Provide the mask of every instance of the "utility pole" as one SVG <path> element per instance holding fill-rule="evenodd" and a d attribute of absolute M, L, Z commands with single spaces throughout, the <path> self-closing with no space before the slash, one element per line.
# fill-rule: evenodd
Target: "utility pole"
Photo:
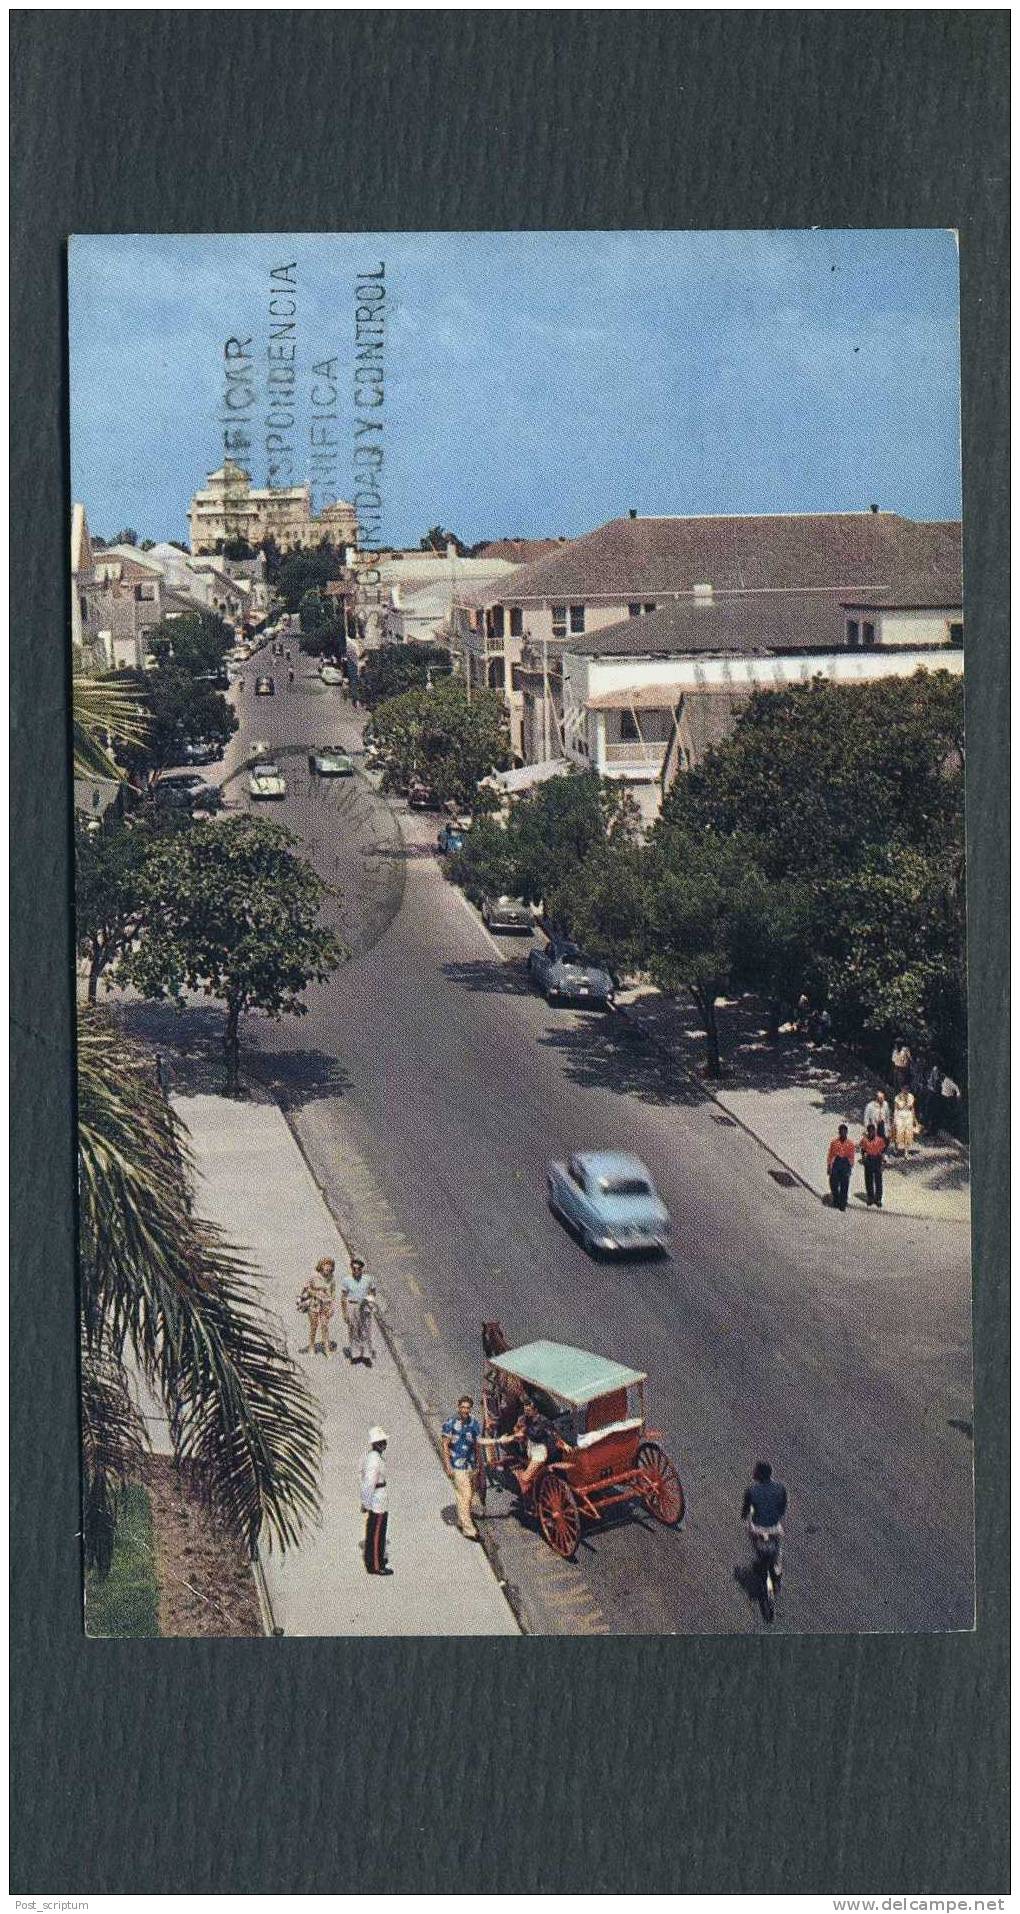
<path fill-rule="evenodd" d="M 543 636 L 542 644 L 543 649 L 543 760 L 548 762 L 550 753 L 549 720 L 549 689 L 548 666 L 548 638 Z"/>

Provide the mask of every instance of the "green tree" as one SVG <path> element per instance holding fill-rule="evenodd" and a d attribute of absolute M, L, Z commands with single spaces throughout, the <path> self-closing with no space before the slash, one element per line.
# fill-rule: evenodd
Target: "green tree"
<path fill-rule="evenodd" d="M 426 783 L 437 799 L 477 813 L 493 806 L 496 796 L 479 789 L 483 778 L 509 763 L 509 731 L 503 696 L 488 691 L 469 698 L 462 682 L 445 676 L 428 689 L 411 690 L 376 706 L 373 719 L 374 734 L 384 765 L 384 788 L 406 792 L 416 779 Z"/>
<path fill-rule="evenodd" d="M 219 672 L 234 641 L 230 627 L 217 615 L 205 612 L 195 612 L 170 620 L 164 620 L 152 629 L 149 638 L 149 649 L 161 665 L 171 664 L 195 677 Z"/>
<path fill-rule="evenodd" d="M 759 883 L 759 873 L 746 843 L 735 837 L 722 837 L 711 831 L 688 833 L 673 827 L 658 833 L 641 858 L 647 882 L 646 903 L 638 921 L 641 964 L 658 988 L 672 995 L 685 991 L 694 1001 L 707 1041 L 707 1072 L 716 1079 L 722 1071 L 716 1000 L 730 992 L 735 974 L 733 924 L 740 913 L 745 892 Z"/>
<path fill-rule="evenodd" d="M 325 618 L 310 632 L 302 630 L 299 640 L 300 652 L 309 656 L 342 658 L 346 651 L 346 634 L 343 620 L 332 617 L 328 612 Z"/>
<path fill-rule="evenodd" d="M 240 561 L 249 560 L 255 556 L 255 550 L 245 538 L 238 536 L 227 539 L 223 543 L 223 555 L 227 560 Z"/>
<path fill-rule="evenodd" d="M 175 1457 L 190 1466 L 224 1524 L 253 1552 L 265 1529 L 283 1547 L 295 1540 L 305 1519 L 316 1512 L 321 1439 L 316 1405 L 272 1326 L 265 1320 L 243 1261 L 195 1211 L 185 1133 L 157 1086 L 151 1057 L 125 1040 L 122 1031 L 93 1007 L 80 1007 L 77 1051 L 83 1531 L 85 1566 L 108 1570 L 122 1492 L 137 1470 L 146 1435 L 126 1379 L 125 1359 L 129 1350 L 165 1406 Z M 110 750 L 135 742 L 144 721 L 122 687 L 76 674 L 73 683 L 74 776 L 119 775 Z"/>
<path fill-rule="evenodd" d="M 439 524 L 430 529 L 420 540 L 419 550 L 445 554 L 449 545 L 453 545 L 458 555 L 464 555 L 466 548 L 462 540 L 453 532 L 445 529 Z"/>
<path fill-rule="evenodd" d="M 328 616 L 327 608 L 319 590 L 314 588 L 303 594 L 299 605 L 300 625 L 302 634 L 314 635 L 326 620 Z"/>
<path fill-rule="evenodd" d="M 121 975 L 148 997 L 169 999 L 182 1008 L 189 993 L 199 992 L 222 1001 L 227 1009 L 224 1042 L 228 1090 L 237 1090 L 242 1019 L 253 1009 L 274 1019 L 307 1012 L 302 996 L 310 982 L 322 980 L 348 955 L 333 933 L 318 923 L 320 907 L 331 891 L 309 864 L 295 854 L 295 840 L 288 832 L 259 818 L 239 817 L 168 836 L 157 845 L 146 865 L 144 888 L 150 909 L 140 941 L 121 963 Z"/>
<path fill-rule="evenodd" d="M 697 768 L 677 778 L 663 806 L 663 823 L 741 833 L 758 840 L 763 865 L 775 876 L 847 869 L 870 843 L 902 842 L 920 848 L 939 845 L 962 831 L 963 682 L 945 673 L 920 671 L 909 679 L 881 679 L 870 685 L 838 685 L 816 680 L 811 685 L 756 694 L 741 714 L 735 732 Z"/>
<path fill-rule="evenodd" d="M 507 832 L 516 873 L 516 893 L 533 903 L 544 903 L 554 910 L 556 893 L 591 854 L 597 858 L 608 845 L 634 840 L 639 816 L 633 801 L 620 782 L 600 778 L 596 772 L 575 772 L 549 779 L 512 804 Z"/>
<path fill-rule="evenodd" d="M 139 776 L 181 762 L 185 745 L 207 740 L 224 746 L 238 728 L 238 718 L 224 696 L 210 685 L 195 678 L 174 662 L 132 679 L 149 722 L 144 740 L 126 745 L 120 753 L 131 775 Z"/>
<path fill-rule="evenodd" d="M 369 654 L 361 669 L 359 679 L 359 695 L 363 704 L 370 709 L 407 691 L 426 688 L 431 681 L 450 672 L 452 663 L 450 651 L 437 643 L 385 645 Z"/>
<path fill-rule="evenodd" d="M 298 551 L 287 555 L 279 561 L 275 583 L 286 610 L 296 613 L 306 592 L 319 591 L 327 582 L 341 579 L 345 571 L 344 554 L 337 546 L 327 543 L 312 551 Z"/>
<path fill-rule="evenodd" d="M 123 545 L 138 546 L 138 535 L 136 529 L 128 527 L 120 530 L 108 541 L 110 545 Z"/>
<path fill-rule="evenodd" d="M 105 823 L 98 831 L 90 831 L 80 817 L 75 824 L 75 914 L 77 950 L 88 961 L 87 1002 L 95 1004 L 100 977 L 131 947 L 143 924 L 145 911 L 143 875 L 152 840 L 141 826 Z"/>

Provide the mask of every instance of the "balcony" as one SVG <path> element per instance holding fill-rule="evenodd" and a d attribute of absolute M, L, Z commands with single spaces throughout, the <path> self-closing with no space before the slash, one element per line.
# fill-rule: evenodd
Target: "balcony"
<path fill-rule="evenodd" d="M 662 771 L 665 755 L 668 748 L 666 742 L 618 741 L 607 741 L 604 747 L 604 766 L 606 775 L 632 777 L 639 780 L 657 779 Z"/>

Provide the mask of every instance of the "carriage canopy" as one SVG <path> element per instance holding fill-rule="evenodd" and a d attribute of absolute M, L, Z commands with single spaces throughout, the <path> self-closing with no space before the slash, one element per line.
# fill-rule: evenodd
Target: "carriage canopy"
<path fill-rule="evenodd" d="M 645 1374 L 598 1355 L 555 1342 L 540 1340 L 491 1358 L 491 1366 L 557 1398 L 569 1406 L 580 1407 L 601 1397 L 646 1381 Z"/>

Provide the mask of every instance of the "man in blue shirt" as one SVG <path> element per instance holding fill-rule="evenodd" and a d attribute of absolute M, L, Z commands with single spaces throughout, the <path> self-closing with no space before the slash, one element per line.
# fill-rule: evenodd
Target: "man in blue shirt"
<path fill-rule="evenodd" d="M 444 1465 L 455 1491 L 458 1526 L 466 1539 L 479 1540 L 479 1535 L 474 1523 L 472 1505 L 478 1462 L 478 1445 L 482 1430 L 478 1422 L 472 1415 L 473 1399 L 465 1394 L 458 1401 L 456 1414 L 445 1420 L 442 1429 Z"/>
<path fill-rule="evenodd" d="M 757 1556 L 767 1555 L 771 1557 L 775 1582 L 778 1587 L 782 1574 L 783 1519 L 787 1509 L 787 1492 L 784 1484 L 773 1478 L 771 1463 L 760 1461 L 755 1464 L 752 1483 L 745 1491 L 742 1508 L 742 1515 Z"/>

